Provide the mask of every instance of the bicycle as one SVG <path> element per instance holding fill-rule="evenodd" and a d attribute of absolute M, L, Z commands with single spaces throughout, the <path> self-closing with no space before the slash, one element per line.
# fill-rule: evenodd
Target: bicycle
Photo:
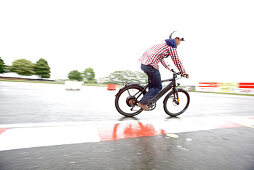
<path fill-rule="evenodd" d="M 182 77 L 179 78 L 180 72 L 176 72 L 172 69 L 173 74 L 173 78 L 164 80 L 162 80 L 162 84 L 164 82 L 171 82 L 166 86 L 150 101 L 148 105 L 150 110 L 154 110 L 156 107 L 156 102 L 169 91 L 170 91 L 166 96 L 163 101 L 163 106 L 164 110 L 169 116 L 174 117 L 178 116 L 183 113 L 185 112 L 189 105 L 190 101 L 190 97 L 187 91 L 177 87 L 181 84 L 175 82 L 177 81 L 176 80 L 181 78 Z M 146 93 L 150 86 L 150 82 L 148 82 L 148 84 L 144 86 L 140 84 L 130 83 L 126 83 L 124 87 L 120 89 L 119 90 L 118 92 L 115 96 L 115 106 L 117 111 L 121 114 L 126 117 L 132 117 L 137 115 L 143 111 L 143 109 L 138 106 L 138 103 L 141 99 Z"/>

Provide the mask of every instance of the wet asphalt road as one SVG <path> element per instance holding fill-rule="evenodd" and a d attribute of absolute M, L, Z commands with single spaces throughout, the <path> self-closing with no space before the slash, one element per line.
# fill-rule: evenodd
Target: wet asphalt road
<path fill-rule="evenodd" d="M 224 169 L 237 169 L 254 170 L 254 128 L 250 127 L 234 127 L 200 131 L 179 133 L 177 138 L 169 137 L 165 134 L 147 137 L 129 138 L 118 140 L 89 143 L 72 144 L 55 146 L 48 146 L 4 151 L 0 151 L 0 170 L 54 169 L 166 169 Z M 0 82 L 0 125 L 9 124 L 18 124 L 52 122 L 62 122 L 117 121 L 123 118 L 114 108 L 114 96 L 117 91 L 107 91 L 105 87 L 83 87 L 81 91 L 66 91 L 63 85 Z M 199 93 L 190 93 L 191 99 L 190 107 L 180 118 L 216 116 L 254 116 L 254 97 Z M 157 101 L 159 102 L 156 110 L 149 112 L 144 112 L 137 116 L 137 120 L 149 120 L 154 119 L 159 120 L 168 118 L 162 107 L 162 101 Z"/>
<path fill-rule="evenodd" d="M 114 106 L 114 102 L 116 91 L 110 91 L 106 90 L 106 87 L 93 87 L 85 86 L 79 91 L 71 91 L 65 90 L 65 85 L 49 84 L 2 82 L 0 81 L 0 124 L 48 122 L 82 121 L 114 121 L 119 120 L 123 117 L 116 110 Z M 242 116 L 247 116 L 254 115 L 254 96 L 240 96 L 219 94 L 197 93 L 192 92 L 190 95 L 190 105 L 186 112 L 179 117 L 208 116 L 223 116 L 227 115 Z M 143 112 L 139 115 L 135 117 L 142 120 L 147 119 L 165 119 L 169 116 L 164 112 L 162 104 L 163 97 L 157 102 L 157 106 L 155 110 L 150 112 Z"/>
<path fill-rule="evenodd" d="M 245 127 L 240 128 L 215 130 L 195 132 L 181 133 L 179 139 L 169 138 L 162 136 L 145 137 L 137 138 L 125 139 L 117 141 L 109 141 L 97 143 L 76 144 L 68 145 L 43 147 L 5 151 L 0 152 L 0 170 L 18 170 L 37 169 L 41 170 L 48 169 L 64 169 L 68 170 L 73 169 L 140 169 L 148 170 L 153 169 L 200 170 L 213 170 L 217 169 L 226 170 L 254 170 L 254 136 L 253 138 L 254 129 Z M 191 142 L 185 140 L 190 137 L 193 138 Z"/>

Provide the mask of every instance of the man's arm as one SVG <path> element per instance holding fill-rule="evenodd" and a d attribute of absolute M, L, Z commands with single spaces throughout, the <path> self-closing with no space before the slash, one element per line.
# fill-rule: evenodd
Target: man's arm
<path fill-rule="evenodd" d="M 174 48 L 170 47 L 169 50 L 171 58 L 173 61 L 175 65 L 181 73 L 182 76 L 186 75 L 185 69 L 184 69 L 182 64 L 180 60 L 179 59 L 176 48 Z"/>
<path fill-rule="evenodd" d="M 161 63 L 166 69 L 171 70 L 170 68 L 166 63 L 164 59 L 161 59 Z"/>

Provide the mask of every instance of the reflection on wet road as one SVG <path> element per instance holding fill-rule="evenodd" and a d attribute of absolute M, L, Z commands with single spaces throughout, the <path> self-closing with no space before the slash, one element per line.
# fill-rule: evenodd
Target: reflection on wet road
<path fill-rule="evenodd" d="M 164 120 L 140 120 L 133 118 L 130 120 L 123 119 L 115 122 L 113 121 L 104 122 L 98 121 L 88 122 L 43 123 L 23 124 L 9 124 L 0 125 L 0 150 L 6 150 L 44 146 L 58 145 L 93 142 L 97 142 L 117 140 L 128 138 L 134 138 L 147 136 L 166 135 L 171 137 L 178 133 L 197 131 L 216 129 L 228 128 L 245 127 L 254 128 L 254 116 L 218 116 L 216 117 L 203 117 L 175 118 L 171 118 Z"/>

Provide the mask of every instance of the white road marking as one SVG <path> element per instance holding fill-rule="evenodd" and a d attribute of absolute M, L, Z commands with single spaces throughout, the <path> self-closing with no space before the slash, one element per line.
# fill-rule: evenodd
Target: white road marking
<path fill-rule="evenodd" d="M 7 150 L 25 148 L 44 146 L 58 145 L 78 143 L 93 142 L 99 142 L 100 140 L 96 127 L 93 125 L 84 125 L 82 126 L 63 126 L 35 127 L 15 128 L 9 129 L 0 135 L 0 151 Z"/>
<path fill-rule="evenodd" d="M 172 134 L 184 132 L 207 130 L 222 128 L 230 128 L 243 126 L 250 127 L 254 127 L 254 116 L 215 116 L 213 117 L 194 117 L 165 119 L 157 120 L 139 120 L 117 121 L 107 121 L 73 122 L 51 123 L 42 123 L 20 124 L 10 124 L 0 125 L 0 151 L 16 149 L 36 147 L 58 145 L 93 142 L 99 142 L 109 140 L 117 140 L 125 138 L 129 138 L 145 136 L 151 136 L 165 134 Z"/>

